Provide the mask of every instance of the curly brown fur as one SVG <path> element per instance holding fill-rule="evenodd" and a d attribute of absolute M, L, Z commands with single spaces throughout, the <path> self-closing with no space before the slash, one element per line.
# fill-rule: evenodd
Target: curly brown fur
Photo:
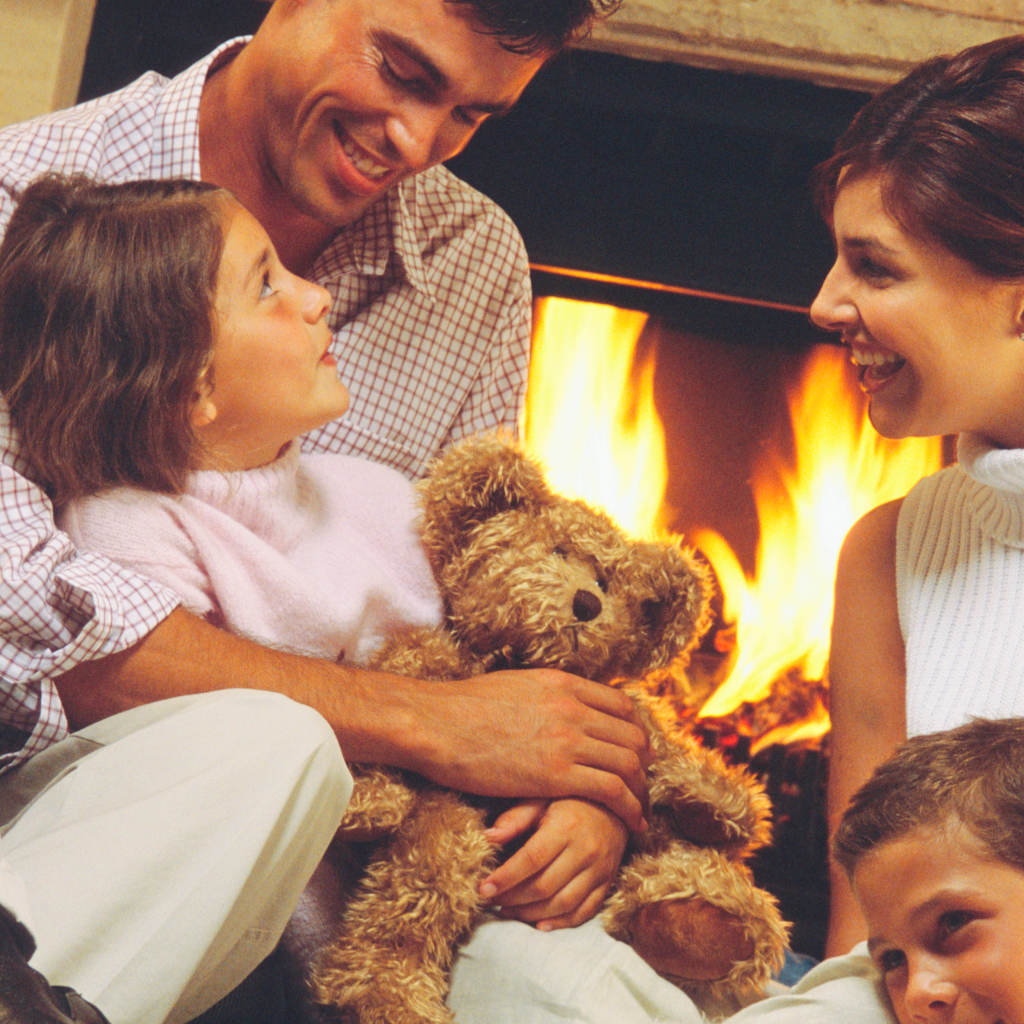
<path fill-rule="evenodd" d="M 507 667 L 555 667 L 602 682 L 643 674 L 685 656 L 707 627 L 710 586 L 707 570 L 692 553 L 672 545 L 632 542 L 603 512 L 551 493 L 538 467 L 506 439 L 491 436 L 464 443 L 440 458 L 420 487 L 423 510 L 421 531 L 446 607 L 444 628 L 398 633 L 378 654 L 375 667 L 427 680 L 459 679 Z M 637 687 L 628 688 L 651 734 L 653 758 L 648 775 L 651 801 L 650 826 L 632 845 L 608 905 L 608 929 L 697 996 L 737 995 L 762 982 L 779 961 L 785 933 L 772 899 L 753 887 L 742 859 L 770 838 L 769 803 L 756 779 L 722 761 L 673 724 L 664 706 Z M 342 827 L 354 835 L 378 837 L 365 878 L 350 899 L 333 946 L 325 952 L 315 980 L 318 996 L 364 1024 L 448 1024 L 447 977 L 454 952 L 484 911 L 476 891 L 494 861 L 481 810 L 463 805 L 465 799 L 395 770 L 356 768 L 353 805 Z"/>

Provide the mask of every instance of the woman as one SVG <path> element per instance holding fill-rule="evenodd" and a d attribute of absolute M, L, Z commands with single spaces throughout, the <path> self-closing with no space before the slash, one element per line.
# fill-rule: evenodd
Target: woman
<path fill-rule="evenodd" d="M 833 229 L 838 257 L 810 310 L 816 325 L 839 333 L 858 364 L 873 426 L 886 438 L 958 434 L 958 464 L 919 483 L 906 498 L 877 508 L 852 527 L 838 565 L 830 667 L 833 723 L 829 805 L 833 825 L 872 770 L 907 736 L 950 728 L 972 716 L 1009 717 L 1024 712 L 1024 490 L 1024 37 L 1010 37 L 927 62 L 866 105 L 837 144 L 835 155 L 817 171 L 818 200 Z M 835 875 L 828 953 L 843 953 L 865 935 L 844 878 Z"/>

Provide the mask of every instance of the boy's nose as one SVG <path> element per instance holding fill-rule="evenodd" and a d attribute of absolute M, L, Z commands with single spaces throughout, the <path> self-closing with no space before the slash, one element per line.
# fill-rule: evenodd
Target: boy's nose
<path fill-rule="evenodd" d="M 936 1022 L 949 1020 L 959 993 L 958 987 L 952 980 L 933 968 L 929 967 L 910 971 L 904 997 L 911 1021 Z"/>

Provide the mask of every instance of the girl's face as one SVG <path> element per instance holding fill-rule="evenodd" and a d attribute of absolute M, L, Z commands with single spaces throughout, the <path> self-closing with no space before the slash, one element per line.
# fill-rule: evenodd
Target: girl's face
<path fill-rule="evenodd" d="M 935 1021 L 944 1024 L 1024 1024 L 1024 872 L 993 857 L 958 821 L 942 827 L 918 828 L 902 839 L 882 844 L 863 858 L 854 870 L 853 887 L 868 923 L 870 954 L 879 969 L 900 1024 Z"/>
<path fill-rule="evenodd" d="M 282 266 L 267 235 L 256 219 L 234 200 L 225 200 L 225 240 L 216 286 L 212 367 L 203 382 L 192 420 L 208 451 L 204 468 L 247 469 L 271 462 L 288 441 L 343 414 L 348 406 L 348 390 L 337 378 L 335 358 L 329 353 L 333 338 L 325 320 L 331 298 L 324 288 L 291 274 Z"/>
<path fill-rule="evenodd" d="M 840 184 L 833 212 L 833 229 L 838 256 L 811 307 L 811 317 L 819 327 L 840 332 L 860 370 L 861 387 L 869 397 L 869 415 L 874 428 L 885 437 L 934 436 L 968 431 L 978 433 L 1004 447 L 1024 447 L 1024 340 L 1024 281 L 995 282 L 938 244 L 907 234 L 883 207 L 879 177 L 867 175 Z"/>

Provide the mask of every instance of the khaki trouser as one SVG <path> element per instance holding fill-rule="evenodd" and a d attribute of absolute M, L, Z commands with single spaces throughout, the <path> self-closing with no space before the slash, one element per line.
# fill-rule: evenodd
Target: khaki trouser
<path fill-rule="evenodd" d="M 39 948 L 31 963 L 54 984 L 70 985 L 103 1009 L 113 1024 L 177 1024 L 194 1018 L 238 985 L 274 947 L 299 896 L 333 836 L 351 793 L 352 781 L 332 731 L 317 713 L 276 694 L 252 690 L 233 690 L 161 701 L 112 717 L 71 736 L 0 779 L 0 818 L 4 860 L 24 881 L 31 927 Z"/>

